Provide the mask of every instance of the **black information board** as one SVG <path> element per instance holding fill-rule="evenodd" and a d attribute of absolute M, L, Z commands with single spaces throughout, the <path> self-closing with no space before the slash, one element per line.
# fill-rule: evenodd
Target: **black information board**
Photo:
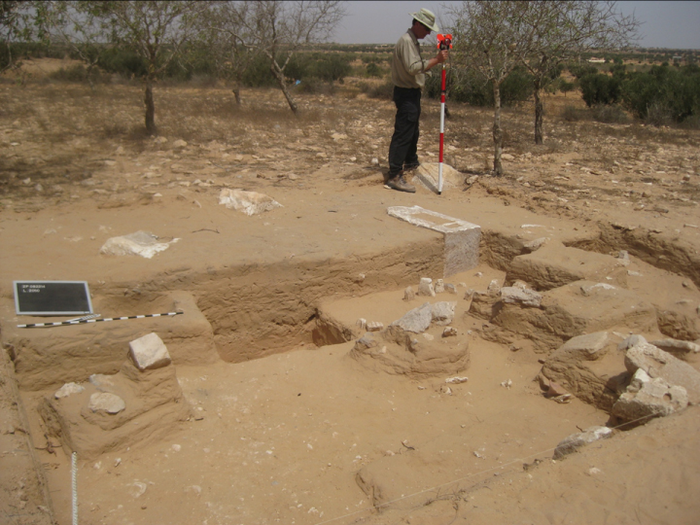
<path fill-rule="evenodd" d="M 16 314 L 21 315 L 80 315 L 93 313 L 87 281 L 13 281 L 15 298 Z"/>

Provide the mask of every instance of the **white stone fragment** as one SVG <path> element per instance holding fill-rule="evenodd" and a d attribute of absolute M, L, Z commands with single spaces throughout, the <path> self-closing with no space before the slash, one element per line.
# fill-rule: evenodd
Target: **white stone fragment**
<path fill-rule="evenodd" d="M 271 210 L 283 206 L 270 197 L 266 195 L 255 192 L 246 191 L 238 189 L 222 189 L 219 196 L 219 204 L 224 205 L 228 208 L 243 212 L 249 216 Z"/>
<path fill-rule="evenodd" d="M 100 249 L 100 253 L 107 255 L 120 256 L 133 255 L 137 255 L 150 259 L 156 254 L 169 248 L 171 244 L 178 242 L 179 237 L 167 242 L 158 242 L 159 238 L 155 235 L 151 233 L 143 231 L 139 231 L 124 236 L 109 238 Z"/>
<path fill-rule="evenodd" d="M 116 414 L 122 411 L 126 408 L 124 400 L 115 394 L 107 393 L 95 393 L 90 396 L 88 408 L 93 412 L 103 411 L 109 414 Z"/>
<path fill-rule="evenodd" d="M 79 393 L 85 391 L 84 387 L 74 382 L 70 382 L 63 385 L 60 389 L 55 392 L 54 397 L 57 399 L 59 399 L 70 396 L 70 395 Z"/>
<path fill-rule="evenodd" d="M 149 369 L 156 369 L 171 364 L 171 359 L 169 353 L 165 345 L 158 335 L 154 333 L 150 333 L 129 343 L 130 351 L 130 356 L 137 368 L 142 371 Z"/>
<path fill-rule="evenodd" d="M 421 278 L 419 286 L 418 285 L 417 295 L 424 296 L 430 296 L 434 297 L 436 294 L 434 287 L 432 283 L 432 279 L 423 277 L 425 278 Z"/>

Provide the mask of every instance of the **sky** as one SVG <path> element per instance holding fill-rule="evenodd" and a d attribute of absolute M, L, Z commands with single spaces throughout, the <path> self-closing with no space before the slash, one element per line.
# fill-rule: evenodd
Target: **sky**
<path fill-rule="evenodd" d="M 419 11 L 422 6 L 437 14 L 438 25 L 449 18 L 446 6 L 462 4 L 454 1 L 348 1 L 345 5 L 347 14 L 329 41 L 344 44 L 395 43 L 411 24 L 411 13 Z M 700 50 L 700 0 L 693 1 L 625 1 L 617 2 L 618 9 L 624 14 L 634 14 L 642 24 L 640 30 L 641 37 L 637 44 L 641 47 L 652 47 L 674 49 L 693 49 Z"/>

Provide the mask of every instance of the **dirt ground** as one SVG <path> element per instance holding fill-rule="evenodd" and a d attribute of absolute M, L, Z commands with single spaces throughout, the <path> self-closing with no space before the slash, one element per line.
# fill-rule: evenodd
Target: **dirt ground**
<path fill-rule="evenodd" d="M 700 523 L 700 412 L 697 406 L 613 435 L 559 461 L 551 460 L 555 446 L 570 434 L 610 421 L 608 412 L 575 397 L 561 404 L 545 397 L 536 378 L 551 350 L 526 334 L 510 338 L 489 336 L 488 321 L 473 315 L 467 290 L 486 291 L 493 280 L 503 286 L 518 242 L 617 255 L 623 249 L 631 255 L 624 285 L 647 297 L 680 302 L 697 315 L 688 330 L 673 329 L 677 339 L 697 340 L 700 321 L 700 131 L 600 123 L 590 120 L 576 94 L 549 96 L 546 102 L 545 145 L 534 146 L 530 105 L 504 110 L 506 176 L 490 177 L 492 112 L 451 103 L 445 131 L 445 163 L 458 171 L 440 195 L 419 183 L 415 196 L 385 189 L 381 181 L 393 124 L 392 102 L 367 98 L 358 88 L 361 79 L 348 79 L 331 94 L 296 94 L 301 112 L 293 117 L 279 91 L 244 91 L 240 108 L 227 88 L 158 86 L 155 91 L 157 137 L 144 137 L 141 88 L 119 83 L 91 87 L 48 81 L 43 75 L 62 63 L 34 62 L 24 82 L 8 77 L 0 83 L 0 333 L 9 361 L 2 376 L 0 452 L 3 524 L 72 523 L 71 452 L 50 434 L 37 409 L 66 382 L 87 383 L 91 374 L 116 374 L 127 357 L 129 342 L 152 331 L 166 340 L 191 417 L 159 428 L 156 420 L 138 438 L 105 445 L 92 457 L 77 459 L 80 524 L 468 524 Z M 421 278 L 442 279 L 443 235 L 390 218 L 387 207 L 416 205 L 481 226 L 480 266 L 444 278 L 458 290 L 429 299 L 457 302 L 453 325 L 469 362 L 431 374 L 391 369 L 354 356 L 358 317 L 387 326 L 426 299 L 403 300 L 406 286 L 416 289 Z M 63 320 L 15 315 L 13 280 L 87 280 L 96 312 L 106 317 L 161 313 L 184 304 L 185 315 L 37 329 L 18 328 L 17 324 Z M 150 258 L 100 254 L 106 240 L 141 230 L 152 232 L 170 247 Z M 266 194 L 283 206 L 251 217 L 218 204 L 223 189 L 242 189 Z M 438 160 L 439 104 L 425 100 L 419 156 L 424 165 Z M 670 328 L 624 324 L 606 327 L 616 342 L 634 332 L 651 339 L 667 336 Z M 567 121 L 560 116 L 567 105 L 581 112 L 578 119 Z M 330 330 L 326 316 L 344 325 L 349 336 Z M 424 341 L 440 340 L 443 327 L 431 327 Z M 464 383 L 445 383 L 453 377 L 469 377 Z M 39 464 L 37 480 L 27 467 Z"/>

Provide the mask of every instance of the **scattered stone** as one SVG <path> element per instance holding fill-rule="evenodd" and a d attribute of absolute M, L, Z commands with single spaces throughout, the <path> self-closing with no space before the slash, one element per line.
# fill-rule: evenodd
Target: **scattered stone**
<path fill-rule="evenodd" d="M 362 330 L 366 330 L 367 323 L 366 319 L 363 318 L 359 318 L 356 323 L 357 326 Z"/>
<path fill-rule="evenodd" d="M 446 327 L 443 331 L 442 336 L 443 338 L 448 337 L 454 337 L 458 335 L 458 334 L 457 330 L 453 327 Z"/>
<path fill-rule="evenodd" d="M 434 297 L 436 294 L 434 287 L 432 283 L 432 279 L 428 278 L 421 278 L 419 286 L 418 285 L 417 295 L 424 296 L 429 296 Z"/>
<path fill-rule="evenodd" d="M 445 291 L 451 294 L 457 294 L 457 288 L 454 284 L 448 283 L 449 284 L 445 284 Z"/>
<path fill-rule="evenodd" d="M 130 357 L 137 368 L 141 371 L 148 370 L 152 370 L 166 366 L 171 363 L 171 358 L 165 345 L 158 335 L 154 333 L 150 333 L 129 343 L 130 353 Z"/>
<path fill-rule="evenodd" d="M 622 266 L 628 266 L 630 263 L 629 253 L 625 250 L 622 250 L 618 253 L 617 258 L 619 262 Z"/>
<path fill-rule="evenodd" d="M 555 449 L 552 459 L 557 460 L 576 451 L 580 448 L 601 439 L 606 439 L 611 437 L 613 433 L 611 428 L 599 426 L 595 426 L 589 428 L 582 432 L 573 434 L 569 436 L 560 442 Z"/>
<path fill-rule="evenodd" d="M 432 321 L 439 325 L 449 325 L 453 320 L 455 312 L 456 303 L 452 302 L 440 301 L 442 302 L 437 302 L 432 305 Z"/>
<path fill-rule="evenodd" d="M 84 387 L 74 382 L 70 382 L 63 385 L 60 389 L 55 392 L 54 397 L 58 399 L 64 398 L 77 393 L 83 392 L 85 389 Z"/>
<path fill-rule="evenodd" d="M 384 326 L 382 322 L 374 321 L 366 323 L 366 327 L 367 331 L 371 332 L 375 332 L 380 331 L 384 328 Z"/>
<path fill-rule="evenodd" d="M 173 143 L 173 148 L 176 149 L 180 149 L 185 148 L 188 144 L 187 142 L 181 139 L 179 139 L 174 142 Z"/>
<path fill-rule="evenodd" d="M 409 311 L 400 319 L 391 324 L 398 326 L 408 332 L 421 333 L 428 329 L 433 319 L 432 312 L 432 307 L 430 303 L 427 302 L 422 305 Z"/>
<path fill-rule="evenodd" d="M 109 414 L 116 414 L 126 409 L 126 404 L 122 398 L 114 394 L 101 392 L 102 393 L 93 393 L 90 397 L 88 408 L 93 412 L 103 411 Z"/>
<path fill-rule="evenodd" d="M 405 290 L 403 300 L 406 301 L 412 301 L 415 297 L 415 293 L 411 286 L 408 286 Z"/>
<path fill-rule="evenodd" d="M 459 384 L 464 383 L 468 381 L 468 377 L 464 376 L 456 376 L 449 378 L 445 379 L 445 383 L 452 384 Z"/>
<path fill-rule="evenodd" d="M 700 404 L 700 373 L 693 367 L 670 354 L 649 343 L 640 343 L 629 349 L 625 357 L 625 365 L 630 374 L 634 374 L 639 368 L 643 369 L 652 379 L 659 377 L 665 380 L 667 384 L 681 386 L 686 389 L 690 405 Z"/>
<path fill-rule="evenodd" d="M 362 352 L 362 351 L 376 347 L 378 343 L 374 338 L 371 333 L 365 333 L 362 337 L 355 342 L 354 349 L 355 350 Z"/>
<path fill-rule="evenodd" d="M 550 398 L 554 398 L 568 394 L 568 393 L 562 386 L 555 382 L 550 380 L 547 385 L 547 388 L 545 393 L 545 397 Z"/>
<path fill-rule="evenodd" d="M 441 279 L 437 279 L 434 289 L 436 294 L 444 293 L 445 289 L 444 281 Z"/>
<path fill-rule="evenodd" d="M 224 204 L 227 208 L 241 211 L 249 216 L 272 210 L 283 206 L 270 197 L 266 195 L 255 192 L 246 191 L 238 189 L 222 189 L 219 196 L 219 204 Z"/>

